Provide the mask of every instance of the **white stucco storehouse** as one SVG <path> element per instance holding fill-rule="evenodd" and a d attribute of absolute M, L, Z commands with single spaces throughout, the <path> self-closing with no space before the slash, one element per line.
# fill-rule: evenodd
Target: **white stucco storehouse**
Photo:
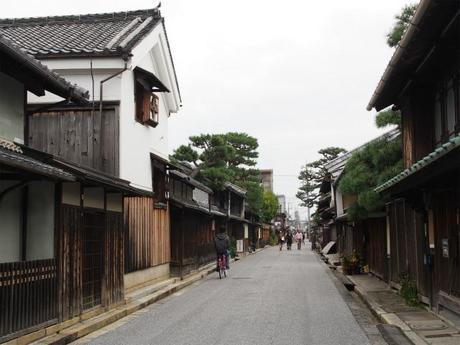
<path fill-rule="evenodd" d="M 119 101 L 119 177 L 129 181 L 136 188 L 152 191 L 150 152 L 167 160 L 168 154 L 168 117 L 179 110 L 181 101 L 177 80 L 163 18 L 157 9 L 146 10 L 107 14 L 4 20 L 0 20 L 0 32 L 24 48 L 29 53 L 40 59 L 42 63 L 68 80 L 90 91 L 90 99 L 99 102 L 100 96 L 101 81 L 127 68 L 124 72 L 103 83 L 103 102 Z M 159 120 L 156 128 L 136 121 L 135 87 L 135 68 L 140 68 L 155 75 L 169 91 L 156 93 L 159 97 Z M 63 99 L 48 93 L 45 97 L 29 96 L 29 103 L 54 103 Z"/>
<path fill-rule="evenodd" d="M 31 146 L 72 162 L 127 181 L 145 196 L 129 196 L 124 198 L 124 255 L 125 289 L 169 275 L 170 251 L 170 226 L 166 184 L 168 160 L 168 117 L 180 109 L 181 99 L 170 47 L 163 18 L 158 8 L 124 12 L 55 17 L 7 19 L 0 20 L 0 34 L 6 36 L 50 68 L 72 82 L 90 91 L 90 104 L 86 107 L 75 107 L 50 94 L 40 98 L 29 97 L 34 113 L 28 116 L 28 135 L 25 140 Z M 55 104 L 52 111 L 45 108 L 51 104 Z"/>

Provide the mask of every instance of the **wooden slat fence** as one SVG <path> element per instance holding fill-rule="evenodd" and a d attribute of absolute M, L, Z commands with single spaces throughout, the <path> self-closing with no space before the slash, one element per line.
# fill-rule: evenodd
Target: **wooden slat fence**
<path fill-rule="evenodd" d="M 125 242 L 125 273 L 129 273 L 135 271 L 152 267 L 170 262 L 170 237 L 169 210 L 166 208 L 155 208 L 153 199 L 149 197 L 128 197 L 124 199 L 124 220 Z"/>
<path fill-rule="evenodd" d="M 42 324 L 46 322 L 57 318 L 57 265 L 55 259 L 42 260 L 5 263 L 0 263 L 0 341 L 3 336 Z"/>
<path fill-rule="evenodd" d="M 82 261 L 81 250 L 82 246 L 81 215 L 81 211 L 79 207 L 63 205 L 62 204 L 60 214 L 61 233 L 58 239 L 59 277 L 60 281 L 59 288 L 59 320 L 63 321 L 79 315 L 81 311 L 82 277 Z"/>
<path fill-rule="evenodd" d="M 123 216 L 121 213 L 108 211 L 106 215 L 106 231 L 104 243 L 104 261 L 105 273 L 103 289 L 104 297 L 104 305 L 108 306 L 120 302 L 124 296 L 124 283 L 123 279 L 124 271 L 124 259 L 123 220 Z"/>

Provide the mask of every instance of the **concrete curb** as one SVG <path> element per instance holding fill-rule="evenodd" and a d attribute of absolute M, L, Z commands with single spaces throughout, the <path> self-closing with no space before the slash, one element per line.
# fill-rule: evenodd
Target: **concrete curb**
<path fill-rule="evenodd" d="M 394 326 L 399 327 L 406 337 L 411 340 L 413 344 L 418 345 L 427 345 L 428 343 L 411 329 L 408 324 L 401 319 L 394 313 L 388 313 L 374 300 L 354 282 L 352 278 L 346 277 L 353 282 L 355 286 L 354 290 L 357 294 L 368 307 L 373 314 L 383 323 Z"/>
<path fill-rule="evenodd" d="M 90 319 L 83 321 L 77 323 L 56 333 L 40 339 L 33 342 L 25 342 L 18 338 L 6 343 L 6 345 L 32 344 L 37 345 L 62 345 L 67 344 L 85 336 L 110 324 L 173 294 L 178 291 L 183 289 L 203 279 L 215 271 L 215 263 L 210 263 L 183 279 L 158 290 L 153 293 L 131 301 Z M 266 248 L 262 248 L 254 253 L 249 254 L 256 254 Z M 240 260 L 249 255 L 246 255 L 239 258 Z M 236 262 L 233 258 L 230 262 Z"/>
<path fill-rule="evenodd" d="M 374 300 L 364 291 L 358 285 L 351 276 L 347 276 L 342 273 L 339 274 L 344 277 L 341 279 L 332 274 L 331 275 L 335 280 L 344 284 L 345 285 L 344 281 L 350 281 L 354 286 L 353 291 L 356 293 L 369 309 L 374 316 L 381 322 L 393 326 L 398 327 L 405 336 L 410 341 L 415 345 L 425 345 L 429 344 L 426 342 L 419 336 L 402 320 L 394 313 L 388 313 Z M 330 266 L 324 262 L 318 254 L 318 260 L 327 270 L 329 274 L 331 270 Z"/>

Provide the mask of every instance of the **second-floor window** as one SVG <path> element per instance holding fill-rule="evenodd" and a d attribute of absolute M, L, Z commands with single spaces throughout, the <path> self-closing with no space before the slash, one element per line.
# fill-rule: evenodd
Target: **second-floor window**
<path fill-rule="evenodd" d="M 439 146 L 454 136 L 459 134 L 460 130 L 460 80 L 459 71 L 440 85 L 435 97 L 434 120 L 434 136 L 435 146 Z"/>
<path fill-rule="evenodd" d="M 134 86 L 136 109 L 136 120 L 145 125 L 156 127 L 160 121 L 160 109 L 159 94 L 165 92 L 169 92 L 169 89 L 163 84 L 159 78 L 149 71 L 138 66 L 134 68 Z"/>
<path fill-rule="evenodd" d="M 155 127 L 159 124 L 159 97 L 155 94 L 148 88 L 147 88 L 140 82 L 136 80 L 135 89 L 136 115 L 136 120 L 141 123 Z"/>

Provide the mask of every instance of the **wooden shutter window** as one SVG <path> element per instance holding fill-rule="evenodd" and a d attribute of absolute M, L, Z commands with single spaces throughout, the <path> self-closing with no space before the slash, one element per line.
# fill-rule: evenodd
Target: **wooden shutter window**
<path fill-rule="evenodd" d="M 158 125 L 159 121 L 159 98 L 156 94 L 150 93 L 149 102 L 149 117 L 148 121 L 151 126 L 155 127 Z"/>
<path fill-rule="evenodd" d="M 141 123 L 147 125 L 154 127 L 158 126 L 159 120 L 159 100 L 158 96 L 154 94 L 149 90 L 144 87 L 140 82 L 136 82 L 135 89 L 136 115 L 136 120 Z"/>

